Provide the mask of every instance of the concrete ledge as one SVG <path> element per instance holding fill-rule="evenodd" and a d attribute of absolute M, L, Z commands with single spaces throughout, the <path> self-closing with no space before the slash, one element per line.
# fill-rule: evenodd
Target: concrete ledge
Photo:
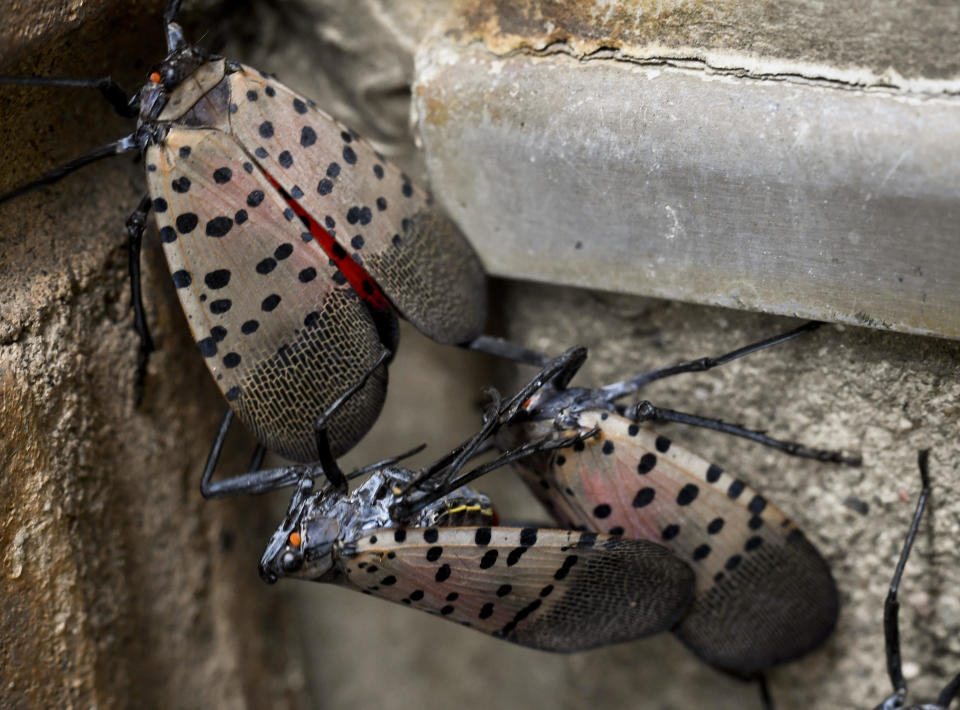
<path fill-rule="evenodd" d="M 860 88 L 838 81 L 751 77 L 712 71 L 704 62 L 633 62 L 614 52 L 585 61 L 563 54 L 521 53 L 499 56 L 480 43 L 464 45 L 439 38 L 422 46 L 417 62 L 414 109 L 434 192 L 475 244 L 489 270 L 495 275 L 813 318 L 951 338 L 960 338 L 960 115 L 960 100 L 948 95 Z"/>

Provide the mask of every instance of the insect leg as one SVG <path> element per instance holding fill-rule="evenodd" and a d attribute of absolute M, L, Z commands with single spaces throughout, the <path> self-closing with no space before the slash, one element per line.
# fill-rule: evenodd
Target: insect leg
<path fill-rule="evenodd" d="M 324 472 L 320 465 L 300 464 L 273 469 L 266 469 L 241 475 L 211 483 L 201 490 L 205 499 L 222 498 L 242 494 L 256 495 L 295 485 L 305 478 L 313 478 Z"/>
<path fill-rule="evenodd" d="M 630 379 L 608 385 L 600 389 L 607 401 L 612 401 L 635 392 L 649 382 L 684 373 L 705 371 L 766 348 L 774 346 L 821 327 L 825 323 L 818 321 L 810 321 L 794 329 L 740 348 L 717 357 L 707 357 L 689 361 L 639 374 Z"/>
<path fill-rule="evenodd" d="M 138 149 L 135 136 L 131 134 L 117 141 L 107 144 L 63 164 L 35 180 L 25 184 L 0 196 L 0 203 L 2 203 L 46 185 L 56 182 L 73 172 L 91 163 L 129 151 Z"/>
<path fill-rule="evenodd" d="M 163 21 L 166 32 L 168 51 L 171 53 L 178 49 L 185 43 L 182 28 L 174 22 L 181 5 L 181 0 L 169 0 L 163 15 Z"/>
<path fill-rule="evenodd" d="M 176 17 L 179 12 L 182 0 L 169 0 L 163 14 L 163 20 L 165 26 L 175 21 Z"/>
<path fill-rule="evenodd" d="M 765 673 L 759 673 L 756 679 L 761 698 L 761 703 L 764 710 L 774 710 L 774 705 L 772 696 L 769 687 L 766 675 Z"/>
<path fill-rule="evenodd" d="M 248 468 L 248 472 L 252 472 L 260 470 L 267 450 L 265 446 L 259 443 L 258 443 L 255 448 L 253 456 L 251 458 L 251 462 Z"/>
<path fill-rule="evenodd" d="M 393 355 L 391 351 L 384 348 L 377 360 L 367 372 L 353 385 L 331 404 L 329 408 L 320 415 L 314 424 L 314 431 L 318 453 L 318 461 L 331 485 L 345 495 L 348 491 L 347 478 L 333 456 L 329 441 L 327 422 L 340 407 L 351 397 L 363 388 L 374 372 L 384 363 L 389 361 Z"/>
<path fill-rule="evenodd" d="M 587 351 L 585 347 L 575 346 L 545 364 L 537 375 L 533 378 L 518 392 L 509 399 L 502 409 L 499 418 L 502 424 L 506 424 L 516 416 L 530 398 L 549 383 L 554 387 L 561 390 L 565 388 L 569 382 L 587 359 Z"/>
<path fill-rule="evenodd" d="M 591 438 L 599 433 L 599 428 L 595 427 L 585 432 L 581 432 L 569 437 L 558 439 L 544 439 L 526 443 L 516 448 L 504 452 L 494 460 L 483 464 L 445 485 L 442 491 L 443 495 L 456 489 L 495 469 L 535 454 L 568 447 Z"/>
<path fill-rule="evenodd" d="M 944 710 L 947 710 L 948 706 L 956 697 L 960 696 L 960 672 L 947 686 L 946 686 L 938 697 L 937 701 L 937 705 Z"/>
<path fill-rule="evenodd" d="M 135 211 L 131 214 L 126 223 L 129 240 L 129 272 L 131 284 L 131 299 L 134 312 L 134 328 L 140 338 L 140 345 L 134 382 L 135 402 L 138 407 L 142 401 L 149 354 L 155 349 L 145 318 L 142 297 L 140 261 L 142 238 L 146 223 L 146 218 L 152 203 L 149 193 L 140 202 Z"/>
<path fill-rule="evenodd" d="M 333 485 L 345 493 L 347 489 L 347 479 L 332 456 L 327 431 L 327 421 L 347 399 L 361 389 L 375 370 L 392 355 L 385 349 L 379 359 L 360 381 L 350 388 L 319 417 L 315 425 L 315 432 L 319 456 L 318 461 L 313 464 L 287 466 L 275 469 L 258 470 L 265 454 L 265 447 L 258 445 L 247 473 L 214 482 L 212 478 L 234 415 L 233 409 L 228 408 L 223 418 L 210 450 L 201 478 L 201 492 L 204 498 L 219 498 L 239 494 L 257 494 L 296 484 L 305 477 L 314 477 L 324 473 Z"/>
<path fill-rule="evenodd" d="M 226 436 L 234 416 L 233 410 L 228 408 L 219 428 L 207 459 L 201 480 L 201 493 L 205 499 L 220 498 L 240 494 L 257 494 L 283 487 L 294 485 L 305 476 L 317 475 L 317 466 L 304 465 L 284 467 L 277 469 L 258 470 L 262 462 L 265 449 L 258 445 L 247 474 L 233 477 L 215 482 L 211 482 Z"/>
<path fill-rule="evenodd" d="M 426 493 L 429 499 L 424 499 L 424 506 L 441 496 L 437 491 L 446 488 L 445 484 L 472 458 L 483 450 L 486 443 L 499 426 L 498 415 L 501 410 L 501 400 L 498 392 L 489 387 L 485 391 L 490 400 L 485 409 L 482 427 L 477 433 L 447 454 L 423 469 L 404 487 L 400 495 L 405 498 L 415 489 L 423 490 L 425 483 L 429 482 L 429 487 Z"/>
<path fill-rule="evenodd" d="M 415 500 L 405 496 L 402 500 L 391 507 L 391 517 L 397 520 L 407 520 L 433 502 L 493 470 L 534 454 L 567 447 L 596 435 L 600 429 L 596 427 L 586 432 L 582 432 L 570 437 L 559 439 L 542 439 L 538 441 L 526 443 L 514 449 L 504 452 L 494 460 L 479 466 L 453 480 L 447 479 L 443 484 L 421 497 Z M 410 486 L 404 492 L 410 491 Z"/>
<path fill-rule="evenodd" d="M 464 348 L 486 353 L 494 356 L 537 367 L 543 367 L 547 365 L 550 359 L 547 355 L 524 347 L 512 342 L 494 336 L 482 335 L 460 346 Z"/>
<path fill-rule="evenodd" d="M 425 469 L 404 488 L 404 495 L 427 480 L 434 482 L 434 491 L 438 486 L 448 489 L 446 485 L 470 459 L 486 450 L 490 438 L 501 428 L 513 420 L 532 396 L 549 383 L 560 388 L 565 386 L 582 365 L 588 355 L 585 347 L 573 347 L 548 362 L 520 391 L 503 403 L 497 390 L 488 387 L 485 392 L 490 401 L 485 411 L 481 430 L 470 439 Z M 438 485 L 436 480 L 438 472 L 447 469 Z"/>
<path fill-rule="evenodd" d="M 840 463 L 852 466 L 859 466 L 862 462 L 862 457 L 858 454 L 847 455 L 843 452 L 811 448 L 797 442 L 785 441 L 768 436 L 764 432 L 752 430 L 716 419 L 703 417 L 673 410 L 656 407 L 648 401 L 643 401 L 634 406 L 625 416 L 638 422 L 649 421 L 669 421 L 706 428 L 741 437 L 778 450 L 790 455 L 827 462 Z"/>
<path fill-rule="evenodd" d="M 125 91 L 109 77 L 94 79 L 86 79 L 47 77 L 30 77 L 0 76 L 0 84 L 12 85 L 81 88 L 97 88 L 102 95 L 119 115 L 125 118 L 136 117 L 139 111 L 139 107 L 133 103 Z"/>
<path fill-rule="evenodd" d="M 370 472 L 394 465 L 422 451 L 428 446 L 424 443 L 417 446 L 405 452 L 359 468 L 346 475 L 348 481 Z"/>
<path fill-rule="evenodd" d="M 918 497 L 917 504 L 890 586 L 884 607 L 884 630 L 887 670 L 895 693 L 884 702 L 883 706 L 899 707 L 903 703 L 907 690 L 906 682 L 902 672 L 902 664 L 898 620 L 899 610 L 898 591 L 903 572 L 918 530 L 930 488 L 928 465 L 929 450 L 921 450 L 918 454 L 918 465 L 920 470 L 922 489 Z"/>

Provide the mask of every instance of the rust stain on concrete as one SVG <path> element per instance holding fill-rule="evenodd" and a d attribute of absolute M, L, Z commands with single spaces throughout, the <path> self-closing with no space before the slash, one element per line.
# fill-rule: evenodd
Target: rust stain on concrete
<path fill-rule="evenodd" d="M 704 1 L 700 0 L 630 0 L 601 7 L 597 4 L 566 0 L 549 2 L 497 0 L 464 0 L 459 6 L 461 23 L 458 29 L 461 40 L 471 41 L 482 40 L 492 52 L 503 53 L 524 49 L 541 50 L 558 43 L 566 44 L 575 54 L 584 55 L 606 48 L 624 50 L 645 45 L 680 46 L 703 41 L 706 34 L 713 37 L 726 23 L 722 20 L 736 4 L 727 0 Z"/>

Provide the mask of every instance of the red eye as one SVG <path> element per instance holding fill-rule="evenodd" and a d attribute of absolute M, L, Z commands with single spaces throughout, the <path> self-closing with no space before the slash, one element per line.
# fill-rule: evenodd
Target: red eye
<path fill-rule="evenodd" d="M 159 72 L 153 71 L 149 76 L 149 80 L 153 83 L 158 84 L 161 80 L 161 76 Z"/>
<path fill-rule="evenodd" d="M 294 547 L 299 547 L 301 544 L 301 535 L 297 532 L 292 532 L 289 536 L 288 540 L 290 544 Z"/>

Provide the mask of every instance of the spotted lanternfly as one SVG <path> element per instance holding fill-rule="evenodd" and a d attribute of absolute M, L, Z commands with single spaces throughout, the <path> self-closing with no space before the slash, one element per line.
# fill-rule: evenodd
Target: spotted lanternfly
<path fill-rule="evenodd" d="M 270 584 L 285 576 L 338 584 L 431 613 L 521 645 L 544 650 L 567 652 L 635 639 L 671 628 L 686 610 L 693 593 L 694 576 L 689 566 L 659 544 L 606 534 L 493 525 L 489 499 L 465 487 L 444 487 L 501 426 L 509 422 L 529 395 L 526 391 L 505 406 L 494 405 L 481 432 L 419 474 L 393 465 L 378 468 L 366 482 L 347 495 L 330 484 L 314 493 L 312 478 L 304 477 L 296 488 L 285 519 L 274 534 L 260 562 L 260 575 Z M 482 472 L 513 459 L 513 452 L 477 470 Z M 558 444 L 565 447 L 581 438 L 576 435 Z M 533 381 L 534 390 L 544 381 Z"/>
<path fill-rule="evenodd" d="M 633 380 L 593 390 L 565 387 L 587 355 L 573 352 L 567 367 L 526 402 L 524 417 L 498 435 L 497 445 L 506 450 L 524 443 L 547 441 L 596 428 L 600 433 L 567 449 L 537 454 L 519 462 L 525 480 L 561 523 L 580 529 L 654 541 L 665 546 L 692 567 L 697 578 L 695 599 L 674 631 L 703 661 L 731 673 L 748 678 L 775 664 L 795 659 L 820 645 L 834 629 L 838 607 L 837 589 L 826 562 L 795 526 L 767 500 L 731 474 L 642 425 L 643 420 L 663 418 L 717 428 L 778 446 L 791 452 L 827 460 L 847 460 L 841 454 L 811 450 L 718 422 L 642 405 L 633 409 L 616 405 L 614 399 L 633 392 L 640 384 L 677 372 L 705 369 L 733 357 L 697 361 L 643 375 Z M 814 328 L 819 324 L 811 324 L 730 355 L 737 357 Z"/>
<path fill-rule="evenodd" d="M 395 602 L 399 602 L 525 646 L 549 651 L 570 652 L 636 639 L 669 629 L 682 614 L 692 593 L 693 574 L 687 566 L 662 547 L 649 542 L 583 532 L 512 527 L 490 527 L 480 511 L 473 527 L 444 527 L 444 519 L 429 507 L 403 527 L 385 518 L 386 511 L 376 499 L 378 493 L 404 484 L 409 480 L 392 472 L 378 472 L 346 498 L 330 487 L 314 496 L 296 496 L 285 520 L 275 534 L 260 563 L 261 577 L 271 583 L 284 576 L 340 584 Z M 466 489 L 439 501 L 442 506 L 485 507 L 485 498 Z M 381 499 L 392 503 L 389 492 Z"/>
<path fill-rule="evenodd" d="M 152 206 L 176 290 L 203 357 L 231 407 L 262 444 L 288 458 L 305 462 L 317 458 L 314 423 L 321 413 L 368 370 L 384 349 L 395 351 L 397 331 L 395 310 L 427 335 L 441 342 L 463 344 L 476 340 L 485 322 L 485 275 L 475 253 L 454 224 L 432 207 L 430 198 L 364 140 L 303 97 L 263 73 L 188 45 L 174 20 L 180 1 L 171 0 L 165 14 L 169 53 L 129 103 L 120 88 L 106 80 L 95 81 L 122 114 L 139 117 L 136 131 L 4 196 L 1 201 L 56 180 L 92 161 L 137 149 L 143 154 L 149 192 L 129 221 L 135 317 L 142 344 L 142 364 L 152 348 L 140 305 L 137 260 L 147 212 Z M 385 364 L 328 424 L 333 453 L 344 453 L 369 429 L 381 410 L 387 379 Z M 75 80 L 4 80 L 0 82 L 78 85 Z"/>
<path fill-rule="evenodd" d="M 954 699 L 960 696 L 960 672 L 942 689 L 935 703 L 906 706 L 907 684 L 902 672 L 898 620 L 899 610 L 898 591 L 902 575 L 920 524 L 930 489 L 928 465 L 929 450 L 921 450 L 918 455 L 918 462 L 922 483 L 922 487 L 912 521 L 907 534 L 890 586 L 884 609 L 884 626 L 886 645 L 886 658 L 888 673 L 895 692 L 880 704 L 874 710 L 947 710 Z"/>

